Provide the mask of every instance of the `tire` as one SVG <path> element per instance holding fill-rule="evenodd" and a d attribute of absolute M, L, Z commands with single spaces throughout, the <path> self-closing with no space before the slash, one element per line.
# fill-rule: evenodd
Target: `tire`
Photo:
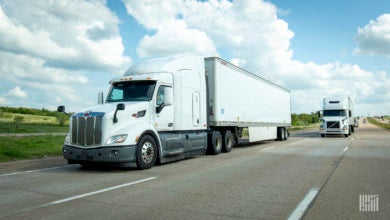
<path fill-rule="evenodd" d="M 322 139 L 324 136 L 325 138 L 325 134 L 321 134 Z"/>
<path fill-rule="evenodd" d="M 235 144 L 235 138 L 233 134 L 230 130 L 226 130 L 224 133 L 223 138 L 223 147 L 222 151 L 225 152 L 230 152 Z"/>
<path fill-rule="evenodd" d="M 152 136 L 148 135 L 144 135 L 140 140 L 138 144 L 137 145 L 137 151 L 136 160 L 137 168 L 142 170 L 147 169 L 151 169 L 149 168 L 153 167 L 156 162 L 157 158 L 157 153 L 158 153 L 157 149 L 157 145 L 155 140 Z"/>
<path fill-rule="evenodd" d="M 218 131 L 213 131 L 211 137 L 209 148 L 209 150 L 210 154 L 215 155 L 217 155 L 221 153 L 222 149 L 223 141 L 221 133 Z"/>
<path fill-rule="evenodd" d="M 277 129 L 277 139 L 275 140 L 279 141 L 282 141 L 282 129 L 283 128 L 279 127 Z"/>
<path fill-rule="evenodd" d="M 288 138 L 288 132 L 287 128 L 282 129 L 284 130 L 284 140 L 287 140 Z"/>

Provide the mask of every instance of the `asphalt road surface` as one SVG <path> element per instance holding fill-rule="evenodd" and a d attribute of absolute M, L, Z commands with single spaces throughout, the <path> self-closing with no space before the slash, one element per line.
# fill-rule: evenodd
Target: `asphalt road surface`
<path fill-rule="evenodd" d="M 0 164 L 0 219 L 184 219 L 298 219 L 302 218 L 307 219 L 389 219 L 390 213 L 390 132 L 367 124 L 362 124 L 354 134 L 347 138 L 336 136 L 321 138 L 318 131 L 295 132 L 288 140 L 283 142 L 269 141 L 235 147 L 231 153 L 214 156 L 202 156 L 167 164 L 156 166 L 149 170 L 141 171 L 133 169 L 84 169 L 77 165 L 68 165 L 60 158 L 49 158 L 40 160 L 12 162 Z"/>

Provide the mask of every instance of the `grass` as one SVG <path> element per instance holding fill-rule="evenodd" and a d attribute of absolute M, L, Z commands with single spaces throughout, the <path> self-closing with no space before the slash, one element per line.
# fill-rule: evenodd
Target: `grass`
<path fill-rule="evenodd" d="M 59 133 L 64 133 L 68 132 L 70 126 L 66 125 L 62 126 L 54 124 L 33 124 L 23 123 L 16 125 L 15 123 L 7 122 L 0 122 L 0 133 L 56 133 L 61 132 Z"/>
<path fill-rule="evenodd" d="M 311 125 L 303 126 L 291 126 L 293 127 L 289 128 L 289 131 L 294 131 L 301 130 L 312 129 L 319 128 L 319 125 L 317 124 L 309 124 Z"/>
<path fill-rule="evenodd" d="M 387 129 L 390 129 L 390 124 L 383 123 L 379 122 L 373 118 L 372 117 L 368 117 L 367 119 L 369 123 L 377 126 L 380 127 Z"/>
<path fill-rule="evenodd" d="M 0 137 L 0 162 L 4 162 L 8 161 L 26 159 L 33 159 L 45 157 L 50 156 L 58 156 L 62 154 L 62 146 L 66 135 L 42 135 L 40 136 L 30 136 L 18 137 L 16 136 Z"/>
<path fill-rule="evenodd" d="M 27 114 L 9 113 L 5 112 L 3 113 L 2 113 L 0 118 L 0 122 L 12 123 L 16 117 L 22 117 L 23 119 L 22 118 L 23 123 L 27 123 L 32 124 L 30 123 L 41 124 L 57 124 L 59 123 L 56 117 L 48 116 L 33 115 Z"/>
<path fill-rule="evenodd" d="M 60 126 L 57 117 L 25 114 L 2 112 L 0 115 L 0 133 L 43 133 L 64 132 L 68 132 L 68 126 L 66 125 Z"/>

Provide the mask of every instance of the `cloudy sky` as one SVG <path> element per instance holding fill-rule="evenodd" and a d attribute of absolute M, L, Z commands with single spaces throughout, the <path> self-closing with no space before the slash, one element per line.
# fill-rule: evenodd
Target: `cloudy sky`
<path fill-rule="evenodd" d="M 44 0 L 0 0 L 0 106 L 43 108 L 54 110 L 59 105 L 66 105 L 68 111 L 77 111 L 96 103 L 98 91 L 107 91 L 109 79 L 122 75 L 129 66 L 145 58 L 191 53 L 206 56 L 218 56 L 289 89 L 292 96 L 292 113 L 309 113 L 321 109 L 322 97 L 349 96 L 354 100 L 357 113 L 361 115 L 390 114 L 390 2 L 386 0 L 313 0 L 309 1 L 297 0 L 292 1 L 280 0 L 218 0 L 201 1 L 189 0 L 121 0 L 104 1 L 60 0 L 56 1 Z"/>

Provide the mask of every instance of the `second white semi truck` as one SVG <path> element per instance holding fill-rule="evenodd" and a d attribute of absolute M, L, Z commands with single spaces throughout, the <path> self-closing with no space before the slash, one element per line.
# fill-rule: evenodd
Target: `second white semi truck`
<path fill-rule="evenodd" d="M 70 130 L 63 147 L 63 155 L 68 162 L 86 165 L 97 163 L 108 163 L 122 165 L 134 164 L 141 169 L 151 168 L 156 162 L 164 163 L 206 153 L 217 154 L 230 151 L 242 134 L 243 128 L 248 128 L 250 142 L 273 139 L 286 140 L 288 136 L 287 128 L 291 126 L 290 94 L 288 90 L 216 57 L 206 58 L 195 56 L 182 56 L 147 60 L 134 65 L 121 77 L 115 78 L 110 81 L 111 87 L 104 103 L 73 114 L 70 119 Z M 60 112 L 65 109 L 59 108 Z"/>
<path fill-rule="evenodd" d="M 325 135 L 330 134 L 336 134 L 343 135 L 347 138 L 354 131 L 355 125 L 355 121 L 353 109 L 353 104 L 352 100 L 348 97 L 349 98 L 323 98 L 323 106 L 321 122 L 320 127 L 320 131 L 321 137 L 325 137 Z"/>

